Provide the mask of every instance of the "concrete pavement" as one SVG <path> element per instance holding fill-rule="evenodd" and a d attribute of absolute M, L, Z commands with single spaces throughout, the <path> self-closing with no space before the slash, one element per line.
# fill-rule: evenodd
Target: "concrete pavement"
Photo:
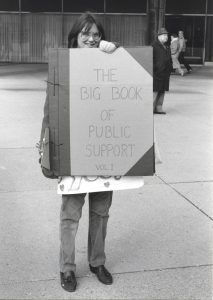
<path fill-rule="evenodd" d="M 113 274 L 115 283 L 111 286 L 104 286 L 88 271 L 87 256 L 88 207 L 85 203 L 76 242 L 76 255 L 78 287 L 76 293 L 67 293 L 60 287 L 58 262 L 60 197 L 56 193 L 56 181 L 47 179 L 42 176 L 38 163 L 38 156 L 35 145 L 39 138 L 45 95 L 47 65 L 7 65 L 1 64 L 0 69 L 0 174 L 1 181 L 0 190 L 1 207 L 0 212 L 0 299 L 212 299 L 213 295 L 213 158 L 213 100 L 213 65 L 194 67 L 192 74 L 183 77 L 175 75 L 171 77 L 171 89 L 165 99 L 165 109 L 168 115 L 155 115 L 156 134 L 163 163 L 157 166 L 157 176 L 145 178 L 145 186 L 141 189 L 115 192 L 111 209 L 106 246 L 107 260 L 106 266 Z"/>

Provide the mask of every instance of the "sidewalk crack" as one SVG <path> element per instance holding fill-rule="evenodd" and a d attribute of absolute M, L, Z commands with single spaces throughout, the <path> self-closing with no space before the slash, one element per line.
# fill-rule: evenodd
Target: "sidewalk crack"
<path fill-rule="evenodd" d="M 170 270 L 187 269 L 191 268 L 208 267 L 213 267 L 213 264 L 201 264 L 197 265 L 182 266 L 170 267 L 164 268 L 148 269 L 134 271 L 118 272 L 113 273 L 114 275 L 117 274 L 124 274 L 135 273 L 152 272 L 166 271 Z"/>
<path fill-rule="evenodd" d="M 162 268 L 150 269 L 146 269 L 131 271 L 117 272 L 113 272 L 112 275 L 133 274 L 151 272 L 160 272 L 164 271 L 177 270 L 193 268 L 208 267 L 213 267 L 213 264 L 200 264 L 198 265 L 181 266 L 171 267 Z M 0 283 L 0 286 L 5 286 L 11 284 L 29 283 L 44 282 L 59 280 L 59 277 L 51 277 L 53 278 L 42 279 L 26 280 L 20 281 L 12 280 L 5 282 Z M 75 276 L 78 278 L 83 278 L 93 276 L 93 274 L 89 273 L 88 274 L 81 276 Z"/>
<path fill-rule="evenodd" d="M 168 183 L 158 175 L 158 177 L 162 182 L 168 186 L 174 191 L 187 201 L 189 203 L 197 209 L 203 214 L 207 217 L 212 221 L 213 221 L 213 218 L 211 217 L 204 211 L 196 205 L 188 198 L 183 194 L 180 192 L 174 187 L 169 183 Z"/>

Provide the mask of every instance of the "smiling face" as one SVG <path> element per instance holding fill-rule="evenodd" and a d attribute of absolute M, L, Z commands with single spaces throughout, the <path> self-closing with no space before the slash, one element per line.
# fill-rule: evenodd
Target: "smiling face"
<path fill-rule="evenodd" d="M 101 36 L 97 27 L 96 24 L 93 24 L 89 30 L 85 24 L 84 28 L 82 30 L 78 35 L 77 40 L 77 44 L 78 48 L 97 48 L 99 45 L 99 41 L 100 43 Z"/>

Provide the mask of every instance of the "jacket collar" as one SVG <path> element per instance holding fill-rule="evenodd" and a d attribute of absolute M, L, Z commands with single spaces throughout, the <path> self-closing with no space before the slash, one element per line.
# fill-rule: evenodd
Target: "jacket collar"
<path fill-rule="evenodd" d="M 166 45 L 160 42 L 158 38 L 156 41 L 162 48 L 166 49 Z"/>

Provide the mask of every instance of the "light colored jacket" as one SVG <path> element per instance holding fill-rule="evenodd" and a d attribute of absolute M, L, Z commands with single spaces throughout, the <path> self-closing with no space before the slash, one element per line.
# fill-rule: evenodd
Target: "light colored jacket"
<path fill-rule="evenodd" d="M 170 46 L 171 52 L 172 62 L 174 70 L 175 69 L 180 69 L 180 64 L 178 59 L 179 53 L 179 42 L 178 38 L 174 38 L 171 42 Z"/>
<path fill-rule="evenodd" d="M 172 56 L 173 55 L 179 55 L 179 51 L 180 47 L 178 38 L 174 38 L 171 42 L 170 47 Z"/>

